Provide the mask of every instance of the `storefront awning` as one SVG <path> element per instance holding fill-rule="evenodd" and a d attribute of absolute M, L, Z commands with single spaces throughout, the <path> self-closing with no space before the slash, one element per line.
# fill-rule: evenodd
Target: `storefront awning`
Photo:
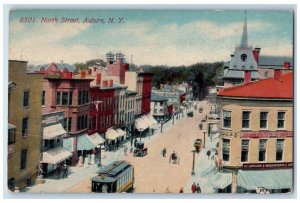
<path fill-rule="evenodd" d="M 49 140 L 54 139 L 65 134 L 66 132 L 60 123 L 58 124 L 53 125 L 46 127 L 44 127 L 43 132 L 43 139 Z"/>
<path fill-rule="evenodd" d="M 106 140 L 97 133 L 93 133 L 95 134 L 89 135 L 89 138 L 93 141 L 95 145 L 100 145 L 104 143 L 105 141 Z"/>
<path fill-rule="evenodd" d="M 147 116 L 151 123 L 151 125 L 156 125 L 157 123 L 156 119 L 153 119 L 155 118 L 151 115 L 149 115 Z"/>
<path fill-rule="evenodd" d="M 210 179 L 209 180 L 209 184 L 214 188 L 224 189 L 226 187 L 231 184 L 232 184 L 232 173 L 227 173 L 217 172 L 213 177 L 212 175 Z"/>
<path fill-rule="evenodd" d="M 124 137 L 126 134 L 126 132 L 119 128 L 117 129 L 116 130 L 116 131 L 118 135 L 118 137 Z"/>
<path fill-rule="evenodd" d="M 10 130 L 11 129 L 15 129 L 16 127 L 16 126 L 9 123 L 8 124 L 8 129 Z"/>
<path fill-rule="evenodd" d="M 150 127 L 152 125 L 152 121 L 146 116 L 142 116 L 142 118 L 141 118 L 148 127 Z"/>
<path fill-rule="evenodd" d="M 293 170 L 291 169 L 279 169 L 277 170 L 269 170 L 257 171 L 239 170 L 237 181 L 237 185 L 244 188 L 248 190 L 255 190 L 259 187 L 262 187 L 266 189 L 281 189 L 292 188 L 293 186 Z"/>
<path fill-rule="evenodd" d="M 135 128 L 140 131 L 144 131 L 146 129 L 150 127 L 140 118 L 136 120 L 135 123 Z"/>
<path fill-rule="evenodd" d="M 69 152 L 65 150 L 61 147 L 56 147 L 56 148 L 48 150 L 49 151 L 43 152 L 43 158 L 42 162 L 44 163 L 53 164 L 57 164 L 63 161 L 72 156 L 72 153 Z"/>
<path fill-rule="evenodd" d="M 95 149 L 97 147 L 97 143 L 96 145 L 87 134 L 86 134 L 79 136 L 77 142 L 77 150 L 88 150 Z"/>
<path fill-rule="evenodd" d="M 106 138 L 108 140 L 116 140 L 119 136 L 117 132 L 113 129 L 108 129 L 106 133 L 105 139 Z"/>
<path fill-rule="evenodd" d="M 73 152 L 74 151 L 73 144 L 73 139 L 75 139 L 71 137 L 69 138 L 64 138 L 63 141 L 63 148 L 69 152 Z"/>

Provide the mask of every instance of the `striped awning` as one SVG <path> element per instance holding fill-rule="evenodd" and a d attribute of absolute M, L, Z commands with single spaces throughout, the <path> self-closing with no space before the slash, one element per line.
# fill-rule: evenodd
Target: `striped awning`
<path fill-rule="evenodd" d="M 108 140 L 116 140 L 119 136 L 117 132 L 113 129 L 111 128 L 112 129 L 108 129 L 106 132 L 105 138 Z"/>
<path fill-rule="evenodd" d="M 64 138 L 63 141 L 63 148 L 68 151 L 71 152 L 75 151 L 74 150 L 73 143 L 73 139 L 75 138 L 71 137 L 69 138 Z"/>
<path fill-rule="evenodd" d="M 232 173 L 217 172 L 214 176 L 210 176 L 209 183 L 213 188 L 216 188 L 223 189 L 229 185 L 232 184 Z"/>
<path fill-rule="evenodd" d="M 49 140 L 54 139 L 65 134 L 66 132 L 60 123 L 58 124 L 57 124 L 49 126 L 43 128 L 43 139 L 45 139 Z"/>
<path fill-rule="evenodd" d="M 100 145 L 104 143 L 105 141 L 106 140 L 97 133 L 95 133 L 90 135 L 89 134 L 89 138 L 93 141 L 95 145 Z"/>
<path fill-rule="evenodd" d="M 43 158 L 42 162 L 44 163 L 53 164 L 57 164 L 63 161 L 72 156 L 72 153 L 69 152 L 65 150 L 61 147 L 57 147 L 52 149 L 51 149 L 45 152 L 43 152 Z"/>
<path fill-rule="evenodd" d="M 293 186 L 293 170 L 291 169 L 279 169 L 275 170 L 252 171 L 244 170 L 239 170 L 238 175 L 237 181 L 237 185 L 244 188 L 248 190 L 255 190 L 259 187 L 262 187 L 266 189 L 283 189 L 292 188 Z"/>
<path fill-rule="evenodd" d="M 77 142 L 77 150 L 88 150 L 95 149 L 97 147 L 97 143 L 96 145 L 87 134 L 86 134 L 79 136 Z"/>

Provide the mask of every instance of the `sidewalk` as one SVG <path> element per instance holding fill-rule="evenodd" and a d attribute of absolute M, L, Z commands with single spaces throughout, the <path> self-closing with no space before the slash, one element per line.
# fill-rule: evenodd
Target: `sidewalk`
<path fill-rule="evenodd" d="M 198 182 L 201 189 L 201 193 L 214 193 L 214 189 L 207 183 L 207 179 L 201 177 L 201 173 L 207 168 L 214 165 L 213 161 L 211 161 L 210 157 L 208 160 L 207 151 L 210 150 L 215 147 L 218 140 L 215 135 L 211 135 L 216 139 L 211 140 L 206 133 L 206 147 L 200 151 L 199 156 L 194 156 L 196 157 L 194 170 L 196 175 L 192 175 L 184 188 L 184 193 L 192 193 L 191 188 L 192 184 L 195 182 L 196 185 Z M 209 113 L 210 109 L 210 105 L 207 101 L 203 101 L 202 103 L 201 101 L 201 105 L 205 107 L 202 116 L 210 114 Z M 206 127 L 203 129 L 207 129 L 207 125 Z"/>

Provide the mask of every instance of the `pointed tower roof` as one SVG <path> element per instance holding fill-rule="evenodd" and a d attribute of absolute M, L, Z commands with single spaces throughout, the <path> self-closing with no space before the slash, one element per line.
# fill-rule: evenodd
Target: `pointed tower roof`
<path fill-rule="evenodd" d="M 242 35 L 240 47 L 243 48 L 248 48 L 248 40 L 247 25 L 247 21 L 246 10 L 245 12 L 245 17 L 243 29 L 243 33 Z"/>

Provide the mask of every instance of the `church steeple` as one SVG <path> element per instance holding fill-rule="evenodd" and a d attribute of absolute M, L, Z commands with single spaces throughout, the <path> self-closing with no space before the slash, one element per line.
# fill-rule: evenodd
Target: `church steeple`
<path fill-rule="evenodd" d="M 247 25 L 247 21 L 246 10 L 245 12 L 245 17 L 243 29 L 243 33 L 242 35 L 240 47 L 243 48 L 248 48 L 248 40 Z"/>

